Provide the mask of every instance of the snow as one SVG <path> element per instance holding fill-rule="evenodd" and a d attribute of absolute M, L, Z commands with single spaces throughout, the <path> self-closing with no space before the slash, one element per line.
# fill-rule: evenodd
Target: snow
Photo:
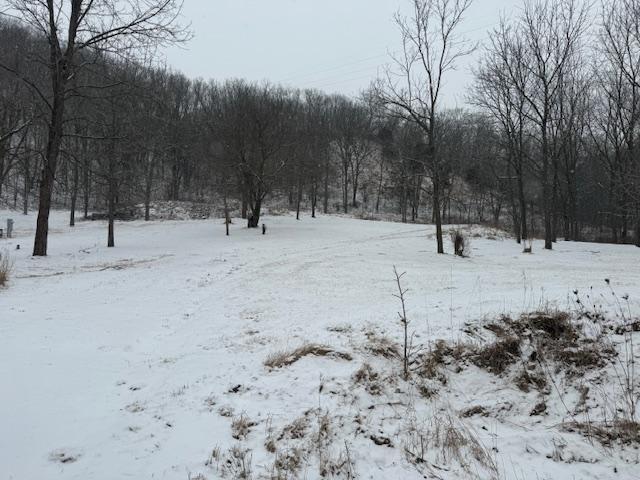
<path fill-rule="evenodd" d="M 358 478 L 424 478 L 403 454 L 401 432 L 410 416 L 395 404 L 403 387 L 399 383 L 377 400 L 352 384 L 351 376 L 365 361 L 381 370 L 400 371 L 390 360 L 374 359 L 363 347 L 367 331 L 400 339 L 393 266 L 407 273 L 409 320 L 420 340 L 460 338 L 463 327 L 503 313 L 527 311 L 549 304 L 570 308 L 573 290 L 605 292 L 603 279 L 610 278 L 619 294 L 629 293 L 633 310 L 640 307 L 639 249 L 629 246 L 560 242 L 551 253 L 535 242 L 530 256 L 510 239 L 487 237 L 485 230 L 475 227 L 470 259 L 436 254 L 433 227 L 330 217 L 266 217 L 267 235 L 247 230 L 238 219 L 226 238 L 221 220 L 117 223 L 116 248 L 107 250 L 105 222 L 81 222 L 74 228 L 67 227 L 67 212 L 53 212 L 48 258 L 30 257 L 36 216 L 0 211 L 0 223 L 11 215 L 16 221 L 14 239 L 0 239 L 0 251 L 9 252 L 15 263 L 10 286 L 0 291 L 0 426 L 0 477 L 11 479 L 74 479 L 153 478 L 158 479 L 221 478 L 221 465 L 204 465 L 216 446 L 224 453 L 237 444 L 251 450 L 254 479 L 269 476 L 274 458 L 264 447 L 266 437 L 308 412 L 312 431 L 320 411 L 328 411 L 334 423 L 330 449 L 337 457 L 346 444 Z M 517 405 L 488 418 L 465 419 L 466 425 L 492 453 L 504 479 L 569 478 L 640 478 L 637 449 L 607 450 L 557 428 L 565 416 L 556 398 L 547 417 L 529 417 L 530 405 Z M 490 405 L 496 410 L 517 396 L 503 380 L 475 369 L 455 377 L 433 403 L 410 395 L 414 416 L 425 419 L 472 405 Z M 269 370 L 262 364 L 271 353 L 298 347 L 306 342 L 322 343 L 353 356 L 353 361 L 328 357 L 307 357 L 286 368 Z M 246 439 L 232 439 L 231 417 L 219 414 L 226 410 L 256 423 Z M 299 478 L 318 478 L 318 459 L 311 458 L 301 467 Z M 368 433 L 378 431 L 391 437 L 396 448 L 374 445 Z M 565 462 L 547 458 L 562 441 Z M 440 471 L 441 478 L 460 478 L 461 470 Z M 360 428 L 353 421 L 359 414 L 367 417 Z"/>

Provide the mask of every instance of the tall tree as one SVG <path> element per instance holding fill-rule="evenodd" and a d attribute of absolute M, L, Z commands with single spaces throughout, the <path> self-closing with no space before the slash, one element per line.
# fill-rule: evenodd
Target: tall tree
<path fill-rule="evenodd" d="M 412 14 L 407 17 L 397 14 L 396 21 L 402 36 L 402 53 L 393 57 L 394 68 L 387 71 L 385 79 L 377 84 L 378 96 L 393 114 L 415 123 L 422 131 L 426 139 L 427 151 L 424 166 L 432 184 L 433 211 L 436 228 L 437 253 L 444 253 L 441 209 L 442 191 L 444 187 L 444 171 L 445 167 L 439 154 L 436 131 L 439 119 L 441 98 L 445 76 L 455 68 L 459 59 L 471 53 L 474 48 L 460 36 L 460 29 L 465 15 L 473 0 L 412 0 Z"/>
<path fill-rule="evenodd" d="M 75 87 L 71 81 L 94 53 L 98 51 L 124 54 L 142 46 L 156 46 L 186 39 L 185 32 L 176 22 L 181 9 L 181 0 L 62 0 L 7 0 L 10 14 L 17 17 L 47 39 L 49 45 L 48 58 L 44 60 L 48 66 L 50 86 L 47 90 L 39 88 L 33 80 L 23 76 L 9 65 L 0 64 L 0 68 L 17 73 L 37 93 L 48 109 L 48 142 L 43 156 L 44 162 L 39 192 L 39 207 L 33 255 L 43 256 L 47 255 L 48 223 L 56 173 L 64 131 L 66 104 Z"/>

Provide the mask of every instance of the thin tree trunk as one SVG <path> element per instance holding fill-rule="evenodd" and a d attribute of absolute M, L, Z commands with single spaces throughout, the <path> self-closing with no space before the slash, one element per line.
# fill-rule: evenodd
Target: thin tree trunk
<path fill-rule="evenodd" d="M 318 187 L 316 178 L 314 178 L 312 183 L 311 200 L 312 214 L 312 218 L 316 218 L 317 198 L 317 193 Z"/>
<path fill-rule="evenodd" d="M 440 207 L 441 209 L 440 200 L 440 187 L 438 178 L 434 178 L 433 185 L 433 206 L 435 217 L 436 230 L 437 250 L 437 254 L 444 254 L 443 238 L 442 229 L 442 221 Z"/>
<path fill-rule="evenodd" d="M 108 199 L 108 238 L 107 247 L 115 247 L 114 234 L 115 213 L 116 205 L 116 196 L 115 163 L 115 159 L 113 159 L 114 152 L 111 152 L 112 157 L 109 161 L 109 176 Z"/>
<path fill-rule="evenodd" d="M 152 188 L 154 176 L 153 159 L 153 154 L 149 152 L 149 156 L 147 158 L 147 169 L 145 181 L 145 221 L 150 221 L 150 207 Z M 226 197 L 225 200 L 226 203 Z"/>
<path fill-rule="evenodd" d="M 329 194 L 329 187 L 328 189 L 329 181 L 329 156 L 327 155 L 325 159 L 324 183 L 323 209 L 323 214 L 328 214 Z"/>
<path fill-rule="evenodd" d="M 527 224 L 527 207 L 525 195 L 524 190 L 524 184 L 522 176 L 522 173 L 519 169 L 517 173 L 518 179 L 517 178 L 518 186 L 518 195 L 520 207 L 520 214 L 521 236 L 523 240 L 527 240 L 529 238 L 529 234 Z"/>
<path fill-rule="evenodd" d="M 300 221 L 300 211 L 302 196 L 302 183 L 299 179 L 298 184 L 296 202 L 296 219 Z"/>
<path fill-rule="evenodd" d="M 348 162 L 343 161 L 343 198 L 343 211 L 345 214 L 348 213 Z"/>
<path fill-rule="evenodd" d="M 29 183 L 30 183 L 28 174 L 25 174 L 23 181 L 23 214 L 28 216 L 29 200 L 29 195 L 30 187 Z M 16 191 L 16 196 L 15 196 L 17 199 L 17 188 Z M 14 207 L 15 209 L 15 204 Z"/>
<path fill-rule="evenodd" d="M 83 213 L 85 221 L 88 219 L 88 215 L 90 196 L 90 169 L 89 162 L 87 158 L 85 158 L 83 168 L 83 206 L 84 211 Z"/>
<path fill-rule="evenodd" d="M 247 195 L 245 186 L 244 185 L 240 188 L 242 188 L 241 209 L 241 218 L 243 219 L 247 219 L 248 205 Z"/>
<path fill-rule="evenodd" d="M 79 167 L 76 161 L 74 161 L 73 170 L 73 177 L 71 197 L 70 218 L 70 226 L 73 227 L 75 226 L 75 215 L 77 199 L 78 192 L 79 176 Z"/>
<path fill-rule="evenodd" d="M 380 166 L 378 185 L 375 210 L 377 214 L 378 213 L 379 213 L 380 202 L 382 193 L 383 177 L 384 169 L 384 164 L 382 160 L 381 159 Z"/>
<path fill-rule="evenodd" d="M 255 202 L 251 207 L 251 214 L 248 218 L 248 228 L 258 228 L 261 211 L 262 198 L 259 196 L 255 201 Z"/>

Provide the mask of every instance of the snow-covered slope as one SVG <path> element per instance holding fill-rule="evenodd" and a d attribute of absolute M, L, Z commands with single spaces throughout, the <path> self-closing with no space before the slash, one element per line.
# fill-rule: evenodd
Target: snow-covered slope
<path fill-rule="evenodd" d="M 640 308 L 640 250 L 631 246 L 561 243 L 550 253 L 534 242 L 534 255 L 521 254 L 521 247 L 511 240 L 474 238 L 471 258 L 436 255 L 432 227 L 324 217 L 299 221 L 287 216 L 266 218 L 267 235 L 247 230 L 239 219 L 226 238 L 221 220 L 117 224 L 115 249 L 106 249 L 106 228 L 103 222 L 82 222 L 72 229 L 66 226 L 66 214 L 55 212 L 47 259 L 30 257 L 35 216 L 16 215 L 16 238 L 0 240 L 0 251 L 8 251 L 16 263 L 10 284 L 0 292 L 0 478 L 16 479 L 215 478 L 240 478 L 238 457 L 251 464 L 252 478 L 269 478 L 297 451 L 301 464 L 289 470 L 290 478 L 319 478 L 322 464 L 337 478 L 411 479 L 424 477 L 407 459 L 403 429 L 422 415 L 441 416 L 478 403 L 518 401 L 498 378 L 480 371 L 455 377 L 431 401 L 415 395 L 399 378 L 400 362 L 373 356 L 364 345 L 372 335 L 401 339 L 393 270 L 406 271 L 408 315 L 418 342 L 461 339 L 461 329 L 497 315 L 538 309 L 549 303 L 564 309 L 571 306 L 572 290 L 605 292 L 603 280 L 609 277 L 619 294 L 629 293 L 632 308 Z M 470 430 L 505 478 L 640 478 L 637 455 L 602 448 L 556 427 L 566 417 L 553 400 L 547 416 L 528 417 L 529 405 L 514 409 L 513 415 L 454 420 Z M 328 345 L 351 358 L 308 356 L 289 366 L 269 370 L 263 363 L 273 353 L 298 347 L 308 342 Z M 388 374 L 382 393 L 359 389 L 352 378 L 365 362 Z M 438 477 L 459 478 L 464 472 L 439 458 Z M 556 455 L 560 441 L 584 457 Z M 465 474 L 490 479 L 490 474 L 471 467 Z M 297 419 L 298 432 L 285 428 Z M 2 224 L 10 212 L 0 212 Z"/>

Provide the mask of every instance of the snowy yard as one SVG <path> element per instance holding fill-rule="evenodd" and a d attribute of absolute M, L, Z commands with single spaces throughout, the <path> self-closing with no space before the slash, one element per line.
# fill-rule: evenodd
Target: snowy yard
<path fill-rule="evenodd" d="M 533 255 L 526 255 L 513 240 L 496 238 L 477 228 L 470 259 L 436 255 L 432 227 L 328 217 L 298 221 L 289 216 L 266 217 L 267 235 L 247 230 L 239 219 L 227 238 L 220 220 L 118 223 L 115 249 L 106 249 L 106 225 L 101 222 L 81 222 L 74 230 L 66 226 L 67 213 L 54 213 L 48 258 L 30 257 L 35 216 L 16 216 L 16 238 L 0 240 L 0 250 L 11 253 L 16 265 L 8 288 L 0 290 L 0 426 L 0 477 L 11 479 L 137 479 L 242 478 L 242 469 L 252 469 L 251 478 L 268 478 L 297 454 L 304 459 L 287 471 L 291 478 L 319 478 L 320 465 L 328 465 L 328 478 L 396 479 L 490 477 L 482 468 L 447 462 L 446 454 L 434 456 L 426 466 L 408 461 L 406 424 L 429 424 L 435 418 L 455 418 L 480 444 L 504 479 L 577 478 L 640 479 L 639 452 L 634 447 L 604 446 L 558 427 L 568 417 L 563 403 L 576 403 L 571 392 L 564 399 L 555 387 L 546 396 L 548 408 L 544 415 L 529 415 L 541 393 L 520 393 L 506 379 L 471 366 L 438 386 L 433 398 L 422 398 L 416 385 L 400 379 L 401 362 L 374 354 L 365 346 L 373 337 L 402 341 L 392 266 L 407 272 L 408 316 L 418 343 L 429 344 L 435 340 L 459 341 L 462 331 L 503 314 L 538 310 L 549 304 L 565 309 L 573 308 L 573 291 L 609 295 L 604 279 L 609 278 L 618 295 L 629 294 L 634 312 L 640 311 L 640 251 L 636 247 L 562 242 L 550 253 L 535 242 Z M 263 362 L 276 352 L 287 351 L 311 342 L 330 346 L 339 354 L 305 357 L 286 367 L 268 369 Z M 375 390 L 363 388 L 353 377 L 366 362 L 385 379 Z M 461 417 L 458 412 L 477 405 L 492 405 L 490 414 Z"/>

